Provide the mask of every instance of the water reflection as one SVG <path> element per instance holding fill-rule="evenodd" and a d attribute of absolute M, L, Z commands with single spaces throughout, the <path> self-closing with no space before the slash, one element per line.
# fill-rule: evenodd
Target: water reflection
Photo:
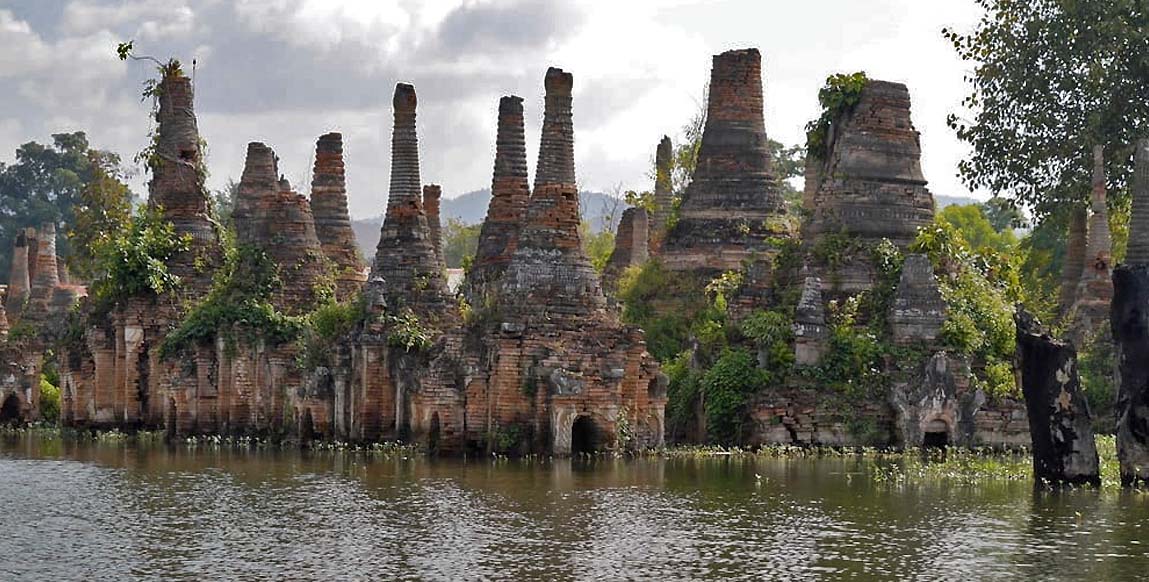
<path fill-rule="evenodd" d="M 0 439 L 0 491 L 7 507 L 0 514 L 0 579 L 158 579 L 467 580 L 471 579 L 560 580 L 743 580 L 833 578 L 880 579 L 1134 579 L 1149 570 L 1145 548 L 1149 495 L 1090 491 L 1035 494 L 1026 482 L 973 487 L 882 485 L 867 477 L 872 461 L 858 458 L 562 461 L 546 462 L 374 459 L 352 454 L 141 447 L 27 438 Z"/>

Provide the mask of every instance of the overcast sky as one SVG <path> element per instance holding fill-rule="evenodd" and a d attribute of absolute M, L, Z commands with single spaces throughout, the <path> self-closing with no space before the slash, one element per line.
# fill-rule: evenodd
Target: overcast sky
<path fill-rule="evenodd" d="M 577 175 L 585 189 L 650 189 L 647 176 L 656 143 L 664 133 L 675 138 L 702 98 L 712 55 L 731 48 L 756 47 L 763 51 L 767 133 L 787 145 L 804 142 L 804 124 L 817 114 L 816 92 L 828 74 L 864 70 L 873 78 L 906 82 L 913 98 L 913 121 L 922 135 L 925 173 L 934 194 L 965 195 L 955 169 L 965 150 L 944 123 L 947 113 L 960 111 L 966 69 L 940 35 L 942 26 L 970 29 L 979 15 L 971 0 L 803 0 L 177 0 L 0 0 L 0 161 L 11 162 L 17 145 L 29 141 L 49 142 L 51 133 L 85 130 L 95 146 L 120 152 L 127 161 L 147 142 L 149 104 L 139 102 L 140 83 L 155 73 L 146 63 L 119 61 L 114 55 L 117 42 L 134 38 L 138 53 L 198 62 L 195 73 L 200 134 L 208 141 L 209 188 L 240 176 L 246 143 L 263 140 L 279 154 L 281 171 L 306 192 L 315 137 L 332 130 L 344 132 L 351 211 L 356 218 L 381 214 L 387 195 L 392 90 L 397 81 L 414 83 L 419 97 L 418 123 L 423 181 L 441 183 L 447 197 L 489 186 L 493 159 L 497 102 L 500 95 L 517 94 L 525 98 L 528 148 L 532 170 L 542 112 L 542 81 L 547 65 L 573 72 Z M 142 195 L 142 177 L 132 185 Z"/>

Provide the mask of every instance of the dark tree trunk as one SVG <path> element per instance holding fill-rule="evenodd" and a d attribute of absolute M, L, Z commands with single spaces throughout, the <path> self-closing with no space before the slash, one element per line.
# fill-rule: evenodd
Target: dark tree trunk
<path fill-rule="evenodd" d="M 1042 330 L 1033 317 L 1020 309 L 1016 315 L 1018 356 L 1022 379 L 1022 388 L 1027 408 L 1033 450 L 1034 474 L 1037 485 L 1100 485 L 1099 463 L 1088 406 L 1079 384 L 1075 348 L 1070 344 L 1055 340 Z"/>
<path fill-rule="evenodd" d="M 1117 451 L 1120 464 L 1122 485 L 1149 485 L 1149 266 L 1120 265 L 1113 273 L 1114 295 L 1111 310 L 1111 323 L 1113 336 L 1119 350 L 1120 378 L 1116 407 L 1117 423 Z"/>

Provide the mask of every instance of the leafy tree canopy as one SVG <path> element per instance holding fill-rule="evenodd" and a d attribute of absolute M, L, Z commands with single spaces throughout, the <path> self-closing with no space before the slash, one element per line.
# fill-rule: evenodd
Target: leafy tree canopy
<path fill-rule="evenodd" d="M 1105 146 L 1110 191 L 1120 198 L 1131 172 L 1132 144 L 1149 131 L 1149 4 L 1141 0 L 975 0 L 985 13 L 973 31 L 965 34 L 946 28 L 943 33 L 963 60 L 974 66 L 967 78 L 972 90 L 962 102 L 973 118 L 950 115 L 947 122 L 961 140 L 972 146 L 972 155 L 959 164 L 959 172 L 969 189 L 985 189 L 1030 207 L 1039 221 L 1065 203 L 1078 203 L 1086 198 L 1091 174 L 1091 149 L 1096 143 Z"/>
<path fill-rule="evenodd" d="M 38 227 L 43 223 L 54 223 L 62 235 L 57 242 L 58 252 L 78 274 L 86 274 L 91 261 L 91 238 L 97 228 L 112 228 L 130 213 L 131 193 L 124 183 L 125 175 L 118 154 L 91 148 L 84 132 L 54 134 L 51 146 L 30 141 L 17 149 L 15 162 L 9 165 L 0 163 L 0 249 L 8 249 L 18 230 L 28 227 Z M 0 254 L 0 277 L 5 277 L 10 269 L 11 253 L 3 250 Z"/>

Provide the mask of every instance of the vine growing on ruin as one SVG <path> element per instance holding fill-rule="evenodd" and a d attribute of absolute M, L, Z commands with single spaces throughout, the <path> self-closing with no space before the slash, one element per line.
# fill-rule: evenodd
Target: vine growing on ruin
<path fill-rule="evenodd" d="M 826 160 L 829 154 L 830 142 L 830 132 L 832 125 L 853 108 L 859 102 L 862 92 L 869 81 L 865 72 L 860 71 L 850 74 L 833 74 L 827 78 L 824 86 L 819 90 L 818 100 L 822 110 L 820 116 L 807 124 L 807 155 L 821 161 Z"/>

